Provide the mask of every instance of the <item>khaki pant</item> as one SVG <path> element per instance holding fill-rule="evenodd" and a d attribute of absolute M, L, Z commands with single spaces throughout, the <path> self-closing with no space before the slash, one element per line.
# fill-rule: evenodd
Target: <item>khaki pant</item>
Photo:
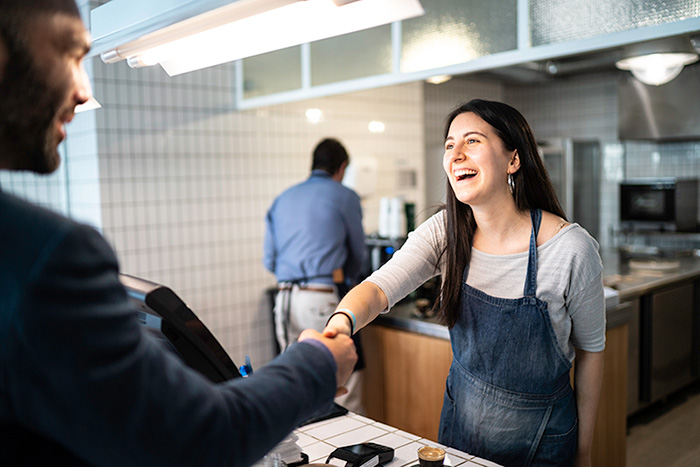
<path fill-rule="evenodd" d="M 337 307 L 339 301 L 336 287 L 325 284 L 307 284 L 306 287 L 297 285 L 285 285 L 281 284 L 284 288 L 277 293 L 274 310 L 276 336 L 281 352 L 296 341 L 300 333 L 306 329 L 313 329 L 321 332 L 325 327 L 327 320 Z M 346 395 L 336 398 L 335 402 L 353 412 L 364 415 L 361 398 L 362 378 L 363 371 L 355 371 L 344 386 L 350 391 Z M 319 291 L 314 289 L 331 289 L 327 292 Z"/>

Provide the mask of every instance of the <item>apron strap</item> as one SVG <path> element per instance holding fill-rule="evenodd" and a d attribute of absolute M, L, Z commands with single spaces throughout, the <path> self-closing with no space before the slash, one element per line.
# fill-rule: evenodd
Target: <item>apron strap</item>
<path fill-rule="evenodd" d="M 528 264 L 527 273 L 524 288 L 524 297 L 535 297 L 537 285 L 537 239 L 542 217 L 541 209 L 531 209 L 530 212 L 532 227 L 530 240 Z"/>

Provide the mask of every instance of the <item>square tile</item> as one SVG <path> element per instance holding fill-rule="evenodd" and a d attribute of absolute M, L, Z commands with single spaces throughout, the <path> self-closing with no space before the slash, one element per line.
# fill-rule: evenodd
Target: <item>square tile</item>
<path fill-rule="evenodd" d="M 329 454 L 334 451 L 336 447 L 320 441 L 313 444 L 303 447 L 302 451 L 307 455 L 309 459 L 309 463 L 325 463 L 326 460 Z"/>
<path fill-rule="evenodd" d="M 366 442 L 386 434 L 386 432 L 372 425 L 365 425 L 364 427 L 343 433 L 337 436 L 325 438 L 325 441 L 338 447 L 346 446 Z"/>
<path fill-rule="evenodd" d="M 418 463 L 417 452 L 418 449 L 424 445 L 416 442 L 412 442 L 395 450 L 395 454 L 394 458 L 391 462 L 385 465 L 395 467 L 399 467 L 409 465 L 413 465 Z"/>
<path fill-rule="evenodd" d="M 401 447 L 412 442 L 411 440 L 405 437 L 398 435 L 394 433 L 388 433 L 377 438 L 372 439 L 372 442 L 375 443 L 386 446 L 396 449 Z"/>
<path fill-rule="evenodd" d="M 343 433 L 349 432 L 358 428 L 368 426 L 367 424 L 353 419 L 349 417 L 343 417 L 341 418 L 337 418 L 332 420 L 328 423 L 319 422 L 309 429 L 303 430 L 304 433 L 318 439 L 328 439 Z"/>

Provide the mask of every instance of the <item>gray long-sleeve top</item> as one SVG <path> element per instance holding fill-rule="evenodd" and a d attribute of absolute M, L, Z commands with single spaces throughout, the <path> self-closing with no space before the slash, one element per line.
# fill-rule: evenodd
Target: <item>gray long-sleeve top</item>
<path fill-rule="evenodd" d="M 573 362 L 576 348 L 592 352 L 602 351 L 605 346 L 605 303 L 602 279 L 603 269 L 596 242 L 579 224 L 569 224 L 548 241 L 538 247 L 537 297 L 547 302 L 549 314 L 559 345 L 566 356 Z M 373 273 L 367 280 L 377 285 L 386 295 L 391 307 L 430 278 L 440 274 L 444 266 L 438 260 L 445 244 L 444 211 L 439 211 L 410 234 L 406 242 L 383 267 Z M 467 284 L 492 296 L 511 299 L 522 297 L 527 269 L 528 252 L 505 255 L 488 254 L 472 248 Z"/>

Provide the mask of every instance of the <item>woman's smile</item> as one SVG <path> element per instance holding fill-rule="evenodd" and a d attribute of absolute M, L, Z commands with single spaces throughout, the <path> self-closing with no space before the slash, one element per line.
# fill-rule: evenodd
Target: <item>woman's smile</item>
<path fill-rule="evenodd" d="M 462 202 L 470 205 L 493 200 L 501 196 L 510 196 L 507 180 L 509 165 L 512 154 L 505 149 L 504 145 L 494 128 L 474 113 L 468 112 L 457 116 L 451 123 L 445 143 L 444 168 L 456 197 Z"/>

